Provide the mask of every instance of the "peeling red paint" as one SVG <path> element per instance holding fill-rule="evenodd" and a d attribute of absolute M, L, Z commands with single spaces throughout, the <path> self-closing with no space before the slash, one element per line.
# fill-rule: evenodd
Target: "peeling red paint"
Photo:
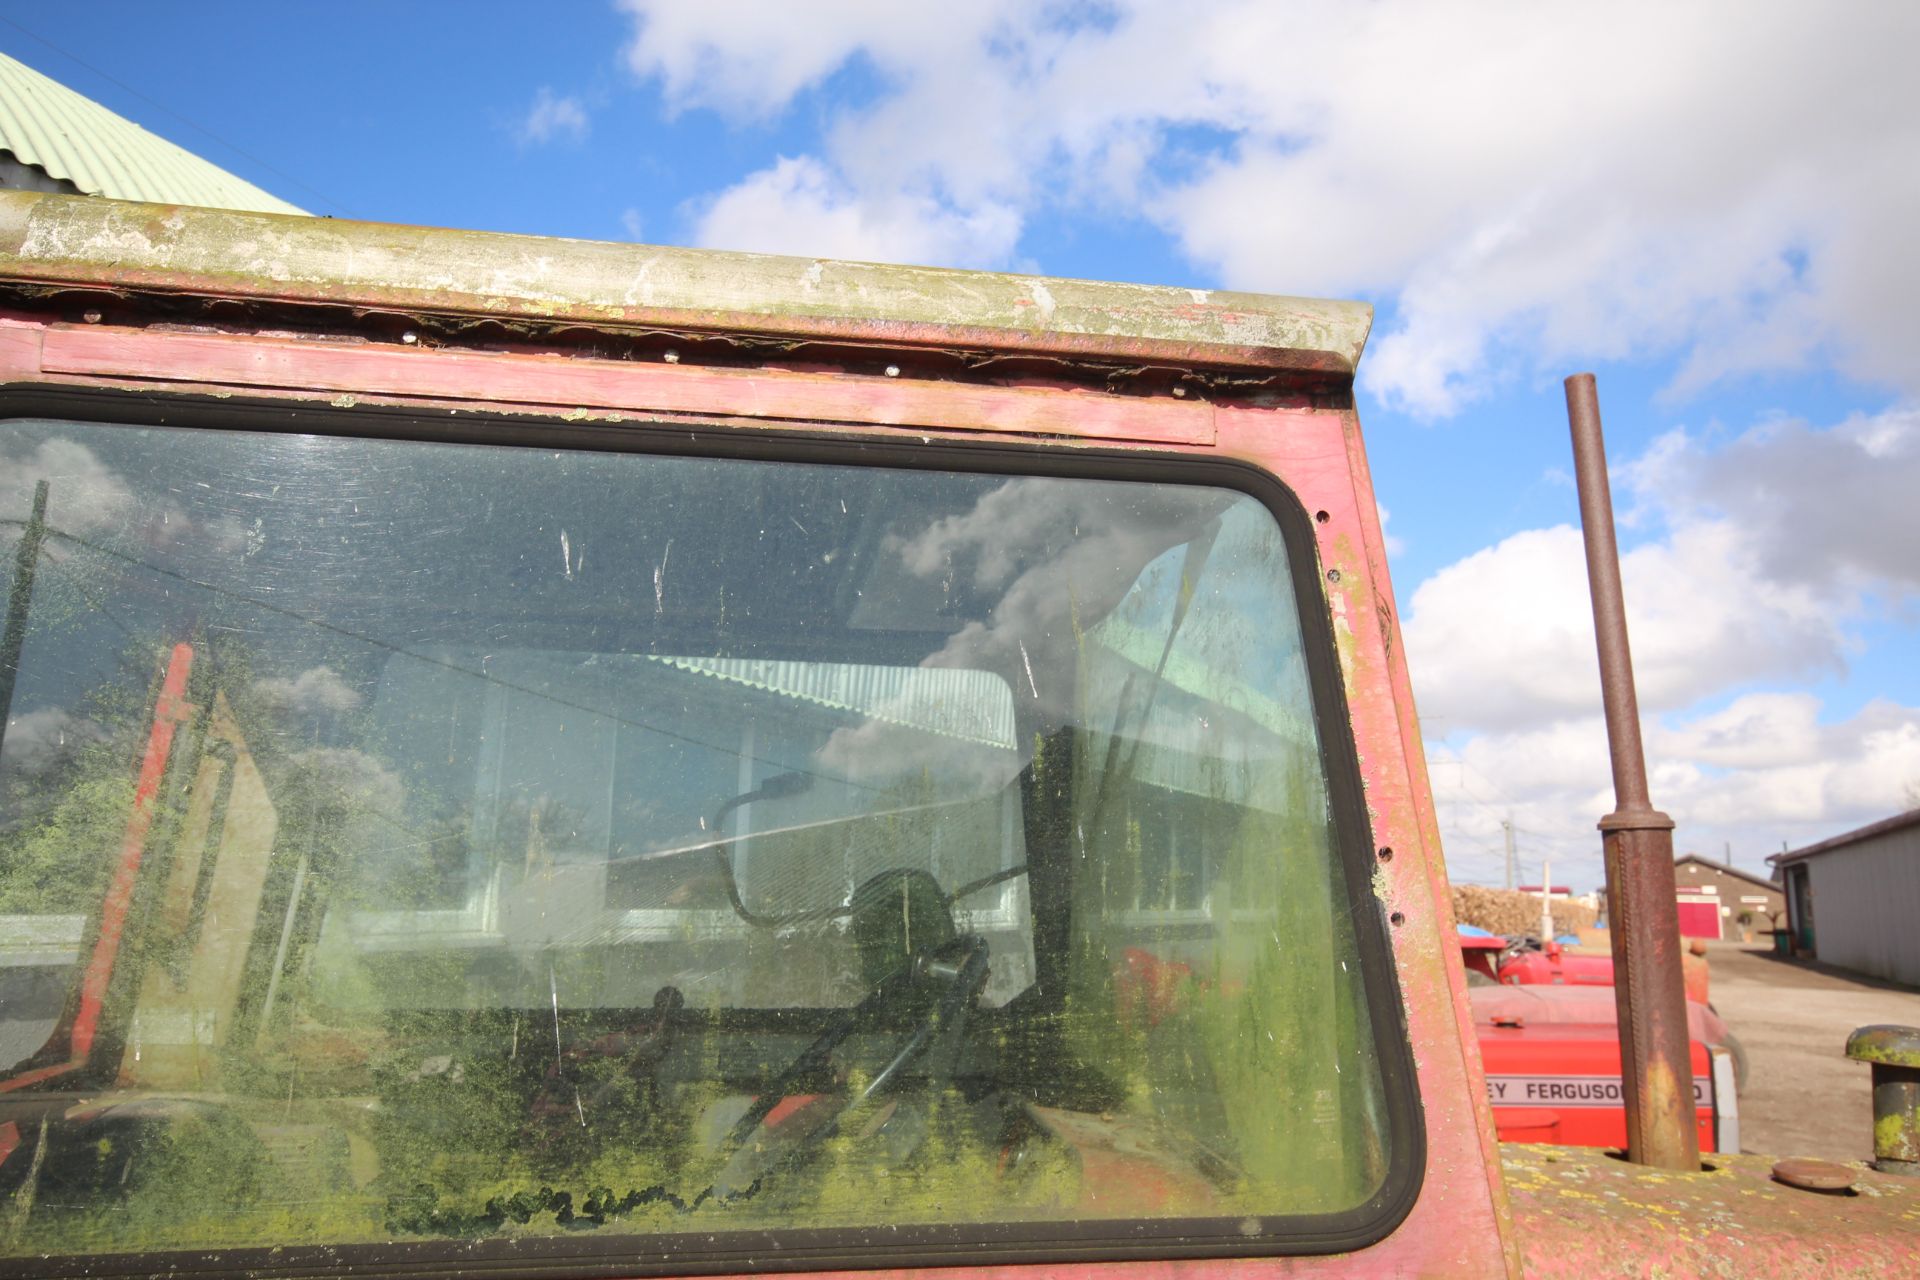
<path fill-rule="evenodd" d="M 1517 1256 L 1505 1238 L 1497 1143 L 1467 1001 L 1435 819 L 1426 785 L 1409 679 L 1399 640 L 1391 599 L 1382 537 L 1356 418 L 1349 412 L 1220 408 L 1220 450 L 1247 459 L 1283 479 L 1313 516 L 1328 605 L 1345 634 L 1342 644 L 1348 703 L 1377 850 L 1392 850 L 1391 858 L 1376 860 L 1375 883 L 1382 913 L 1400 913 L 1404 922 L 1389 930 L 1425 1114 L 1428 1166 L 1420 1201 L 1397 1233 L 1369 1255 L 1403 1245 L 1402 1266 L 1445 1273 L 1518 1274 Z M 1328 569 L 1339 569 L 1339 581 L 1328 581 Z"/>
<path fill-rule="evenodd" d="M 1162 401 L 1102 393 L 753 370 L 704 368 L 546 356 L 463 352 L 287 340 L 55 326 L 46 333 L 39 366 L 49 373 L 146 377 L 250 387 L 325 389 L 349 393 L 465 397 L 474 385 L 487 386 L 489 400 L 527 405 L 687 412 L 889 426 L 923 426 L 1168 444 L 1208 444 L 1214 436 L 1213 407 L 1202 402 Z"/>
<path fill-rule="evenodd" d="M 1859 1170 L 1854 1193 L 1831 1194 L 1788 1187 L 1772 1178 L 1772 1157 L 1735 1155 L 1707 1157 L 1703 1172 L 1654 1171 L 1629 1164 L 1612 1153 L 1567 1147 L 1512 1146 L 1505 1149 L 1505 1168 L 1527 1275 L 1537 1277 L 1667 1276 L 1680 1280 L 1692 1277 L 1881 1277 L 1920 1274 L 1920 1181 Z"/>

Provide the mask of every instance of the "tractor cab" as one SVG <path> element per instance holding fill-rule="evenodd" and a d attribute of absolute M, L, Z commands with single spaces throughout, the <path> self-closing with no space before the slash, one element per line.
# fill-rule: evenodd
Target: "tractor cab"
<path fill-rule="evenodd" d="M 0 1265 L 10 1275 L 668 1275 L 979 1267 L 994 1275 L 1517 1274 L 1526 1266 L 1700 1262 L 1711 1234 L 1671 1231 L 1677 1186 L 1759 1249 L 1793 1222 L 1747 1157 L 1653 1179 L 1597 1153 L 1500 1145 L 1462 964 L 1352 383 L 1371 314 L 1355 303 L 551 240 L 0 192 L 0 547 L 9 577 L 0 653 Z M 1878 1177 L 1872 1202 L 1808 1209 L 1849 1232 L 1819 1257 L 1892 1266 L 1913 1195 Z"/>
<path fill-rule="evenodd" d="M 463 443 L 420 439 L 435 422 L 399 414 L 370 436 L 337 408 L 287 424 L 264 410 L 74 401 L 22 408 L 4 424 L 8 456 L 35 461 L 47 486 L 15 724 L 64 715 L 83 742 L 9 778 L 8 911 L 37 929 L 69 931 L 68 964 L 39 966 L 40 1019 L 13 1021 L 0 1101 L 17 1152 L 0 1163 L 0 1192 L 24 1204 L 13 1248 L 117 1256 L 189 1249 L 430 1243 L 480 1254 L 556 1239 L 665 1258 L 693 1238 L 748 1252 L 776 1234 L 853 1256 L 878 1234 L 936 1252 L 979 1240 L 1042 1255 L 1108 1236 L 1184 1251 L 1377 1233 L 1405 1210 L 1422 1140 L 1340 704 L 1328 621 L 1300 607 L 1315 589 L 1312 518 L 1252 468 L 866 438 L 757 439 L 749 433 L 499 424 Z M 144 733 L 149 772 L 126 784 Z"/>

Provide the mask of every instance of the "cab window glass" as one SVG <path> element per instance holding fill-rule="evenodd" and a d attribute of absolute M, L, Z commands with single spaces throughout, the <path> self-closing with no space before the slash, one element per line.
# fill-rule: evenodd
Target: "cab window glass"
<path fill-rule="evenodd" d="M 0 546 L 26 621 L 0 763 L 0 1184 L 12 1221 L 0 1251 L 23 1256 L 444 1241 L 538 1252 L 544 1239 L 697 1252 L 757 1232 L 870 1242 L 873 1228 L 945 1227 L 1069 1250 L 1104 1240 L 1281 1240 L 1368 1204 L 1397 1152 L 1370 1003 L 1390 998 L 1355 936 L 1285 540 L 1270 510 L 1247 494 L 1204 485 L 21 421 L 0 427 Z"/>

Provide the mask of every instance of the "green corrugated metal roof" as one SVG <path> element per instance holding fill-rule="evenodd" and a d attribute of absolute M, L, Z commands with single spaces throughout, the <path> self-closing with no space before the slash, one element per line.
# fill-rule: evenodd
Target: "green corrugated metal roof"
<path fill-rule="evenodd" d="M 76 186 L 82 193 L 119 199 L 282 214 L 305 212 L 139 126 L 6 55 L 0 53 L 0 144 L 22 161 Z"/>
<path fill-rule="evenodd" d="M 1006 682 L 991 673 L 967 669 L 646 655 L 648 660 L 793 698 L 949 737 L 1010 749 L 1015 745 L 1012 698 Z"/>

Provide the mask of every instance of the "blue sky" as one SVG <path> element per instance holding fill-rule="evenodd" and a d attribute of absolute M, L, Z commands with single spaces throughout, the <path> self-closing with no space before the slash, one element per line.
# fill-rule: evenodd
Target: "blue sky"
<path fill-rule="evenodd" d="M 1762 856 L 1920 804 L 1920 341 L 1920 163 L 1920 95 L 1904 61 L 1920 35 L 1920 9 L 1884 4 L 1564 7 L 1529 4 L 1027 3 L 979 0 L 940 13 L 879 1 L 623 3 L 559 5 L 0 4 L 0 49 L 288 200 L 334 216 L 1369 299 L 1379 311 L 1359 395 L 1452 868 L 1460 880 L 1499 881 L 1500 819 L 1512 814 L 1524 858 L 1585 889 L 1601 877 L 1593 823 L 1610 805 L 1560 378 L 1582 368 L 1600 374 L 1657 802 L 1679 820 L 1678 843 L 1759 870 Z"/>

